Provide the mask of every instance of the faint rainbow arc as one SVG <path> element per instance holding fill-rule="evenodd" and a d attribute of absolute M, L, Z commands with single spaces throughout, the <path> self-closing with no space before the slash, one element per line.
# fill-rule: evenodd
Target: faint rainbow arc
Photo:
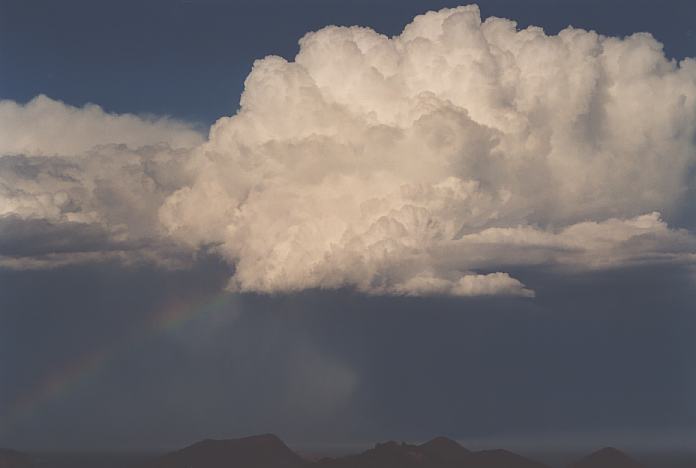
<path fill-rule="evenodd" d="M 121 339 L 99 349 L 84 353 L 78 357 L 44 374 L 34 386 L 28 391 L 19 396 L 11 406 L 8 418 L 10 422 L 28 418 L 33 414 L 44 404 L 67 393 L 87 380 L 101 369 L 107 361 L 116 357 L 122 352 L 135 346 L 141 341 L 154 333 L 163 333 L 175 330 L 195 319 L 209 314 L 228 303 L 231 295 L 224 293 L 220 293 L 207 300 L 198 300 L 191 304 L 183 301 L 167 303 L 147 321 L 143 327 Z"/>

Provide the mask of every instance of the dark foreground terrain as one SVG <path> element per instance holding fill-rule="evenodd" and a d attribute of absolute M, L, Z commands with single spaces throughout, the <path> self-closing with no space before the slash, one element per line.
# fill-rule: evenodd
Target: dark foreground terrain
<path fill-rule="evenodd" d="M 687 456 L 645 456 L 639 461 L 614 448 L 607 447 L 568 463 L 555 463 L 550 465 L 504 450 L 470 451 L 451 439 L 439 437 L 419 445 L 393 442 L 380 443 L 361 453 L 336 457 L 304 456 L 292 450 L 276 436 L 267 434 L 238 439 L 218 440 L 207 439 L 179 450 L 160 455 L 144 454 L 69 453 L 57 454 L 25 454 L 10 450 L 0 450 L 0 468 L 552 468 L 696 468 L 695 459 Z"/>

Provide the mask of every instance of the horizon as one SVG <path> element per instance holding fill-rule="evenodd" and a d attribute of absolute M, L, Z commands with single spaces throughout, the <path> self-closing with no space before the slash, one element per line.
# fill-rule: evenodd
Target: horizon
<path fill-rule="evenodd" d="M 393 444 L 400 447 L 415 448 L 439 440 L 454 442 L 464 449 L 472 451 L 468 453 L 496 453 L 502 447 L 481 445 L 476 447 L 468 446 L 460 441 L 441 436 L 415 442 L 392 440 L 383 441 L 370 444 L 359 444 L 336 446 L 301 446 L 287 444 L 273 433 L 247 436 L 237 439 L 205 439 L 177 449 L 109 451 L 34 450 L 30 452 L 42 466 L 48 463 L 59 463 L 59 467 L 72 466 L 65 463 L 79 463 L 74 466 L 88 466 L 85 460 L 92 460 L 100 466 L 114 466 L 117 459 L 134 466 L 134 462 L 141 463 L 157 460 L 160 456 L 169 456 L 195 447 L 199 447 L 208 442 L 237 442 L 257 439 L 261 437 L 272 437 L 311 464 L 327 457 L 338 459 L 342 457 L 368 453 L 373 450 Z M 578 447 L 555 447 L 551 449 L 517 447 L 513 452 L 530 460 L 542 462 L 551 467 L 565 466 L 585 458 L 608 452 L 632 457 L 648 466 L 672 467 L 677 468 L 688 466 L 689 460 L 693 461 L 694 448 L 670 450 L 650 448 L 636 449 L 628 453 L 623 449 L 612 446 L 600 446 L 590 450 L 583 450 Z M 112 457 L 116 457 L 107 465 Z"/>
<path fill-rule="evenodd" d="M 552 433 L 518 436 L 500 436 L 459 438 L 438 434 L 423 438 L 410 440 L 388 437 L 377 440 L 367 440 L 348 442 L 338 440 L 319 443 L 306 440 L 287 440 L 280 434 L 269 432 L 261 432 L 254 434 L 216 434 L 167 446 L 149 447 L 111 447 L 107 446 L 88 449 L 80 446 L 70 447 L 11 447 L 11 449 L 32 453 L 109 453 L 154 454 L 171 452 L 207 440 L 223 441 L 249 438 L 270 435 L 278 438 L 294 451 L 340 456 L 362 452 L 383 443 L 392 442 L 418 445 L 440 438 L 449 439 L 472 451 L 481 451 L 499 449 L 510 450 L 524 455 L 537 454 L 589 454 L 604 448 L 613 448 L 639 455 L 666 453 L 683 454 L 696 454 L 696 449 L 693 445 L 689 436 L 681 434 L 644 434 L 628 433 L 624 435 L 588 433 L 562 434 Z"/>

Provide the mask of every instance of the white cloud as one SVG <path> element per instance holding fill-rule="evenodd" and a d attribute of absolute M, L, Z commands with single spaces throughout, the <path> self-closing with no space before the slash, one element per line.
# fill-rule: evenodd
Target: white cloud
<path fill-rule="evenodd" d="M 190 125 L 165 118 L 146 118 L 128 114 L 108 114 L 92 103 L 78 109 L 40 94 L 25 105 L 6 100 L 0 101 L 0 267 L 26 269 L 52 268 L 74 263 L 115 262 L 129 264 L 146 262 L 169 266 L 184 266 L 190 256 L 164 237 L 156 213 L 166 197 L 189 181 L 182 167 L 192 148 L 203 143 L 204 137 Z"/>
<path fill-rule="evenodd" d="M 399 294 L 415 296 L 446 295 L 457 296 L 485 296 L 502 295 L 528 297 L 534 297 L 534 292 L 528 289 L 518 280 L 511 277 L 508 273 L 497 272 L 488 274 L 467 274 L 453 280 L 449 280 L 429 274 L 420 274 L 387 290 L 378 292 L 389 294 Z"/>
<path fill-rule="evenodd" d="M 165 236 L 157 217 L 159 208 L 169 195 L 191 180 L 182 167 L 189 154 L 187 150 L 173 150 L 166 146 L 152 146 L 131 150 L 124 146 L 112 145 L 84 153 L 70 156 L 0 156 L 0 266 L 12 268 L 48 268 L 74 263 L 113 261 L 129 263 L 153 262 L 167 266 L 185 265 L 191 256 Z"/>
<path fill-rule="evenodd" d="M 58 128 L 72 128 L 95 113 L 101 116 L 84 139 L 75 131 L 52 147 L 83 154 L 70 174 L 74 183 L 41 165 L 39 175 L 16 191 L 18 176 L 13 174 L 0 193 L 0 212 L 30 219 L 99 223 L 130 238 L 146 238 L 188 249 L 211 248 L 236 267 L 229 288 L 242 291 L 289 292 L 312 288 L 353 288 L 369 294 L 443 295 L 530 295 L 534 293 L 504 269 L 525 264 L 565 269 L 594 269 L 650 262 L 692 262 L 696 246 L 692 232 L 671 229 L 665 221 L 685 204 L 696 157 L 696 60 L 667 61 L 658 42 L 646 33 L 619 39 L 570 28 L 550 37 L 537 27 L 518 31 L 514 22 L 495 17 L 482 22 L 475 5 L 420 15 L 399 36 L 388 38 L 367 28 L 330 27 L 305 35 L 295 61 L 270 56 L 256 62 L 247 79 L 239 113 L 219 120 L 211 129 L 209 139 L 190 151 L 172 151 L 169 147 L 196 145 L 196 133 L 179 123 L 110 116 L 90 108 L 53 112 L 48 129 L 18 120 L 16 104 L 1 103 L 0 116 L 26 137 L 21 144 L 0 133 L 0 148 L 33 156 L 49 154 Z M 116 143 L 114 135 L 129 146 L 124 162 L 104 148 L 83 152 L 98 143 Z M 146 155 L 141 147 L 159 141 L 169 145 Z M 0 168 L 0 178 L 15 170 Z"/>
<path fill-rule="evenodd" d="M 25 105 L 8 100 L 0 100 L 0 154 L 47 155 L 74 155 L 89 150 L 98 145 L 121 144 L 134 148 L 148 145 L 165 144 L 175 148 L 196 146 L 203 141 L 202 135 L 190 126 L 181 122 L 165 118 L 145 118 L 130 114 L 112 114 L 106 112 L 96 105 L 90 104 L 80 108 L 67 105 L 40 94 Z"/>

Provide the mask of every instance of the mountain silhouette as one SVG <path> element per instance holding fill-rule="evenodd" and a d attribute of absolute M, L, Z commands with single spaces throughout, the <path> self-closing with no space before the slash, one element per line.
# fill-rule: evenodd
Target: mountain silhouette
<path fill-rule="evenodd" d="M 466 461 L 472 456 L 472 452 L 463 447 L 457 442 L 445 437 L 437 437 L 427 442 L 422 444 L 418 447 L 421 452 L 432 458 L 441 460 L 442 462 L 454 464 Z"/>
<path fill-rule="evenodd" d="M 266 434 L 237 439 L 221 440 L 207 439 L 177 451 L 166 454 L 146 464 L 146 468 L 295 468 L 303 466 L 306 462 L 298 455 L 291 450 L 275 435 Z"/>
<path fill-rule="evenodd" d="M 506 450 L 499 449 L 495 450 L 486 450 L 472 453 L 472 456 L 465 465 L 458 466 L 469 468 L 549 468 L 544 464 L 521 456 Z"/>
<path fill-rule="evenodd" d="M 605 447 L 581 459 L 570 465 L 570 468 L 645 468 L 644 466 L 626 454 L 612 447 Z"/>
<path fill-rule="evenodd" d="M 442 437 L 438 437 L 419 446 L 402 443 L 390 442 L 378 444 L 372 449 L 357 455 L 352 455 L 334 459 L 324 459 L 317 463 L 317 468 L 549 468 L 543 464 L 504 450 L 491 450 L 475 452 L 470 451 L 463 447 L 455 441 Z"/>
<path fill-rule="evenodd" d="M 14 450 L 6 449 L 0 449 L 0 468 L 29 468 L 33 466 L 33 464 L 29 455 Z"/>
<path fill-rule="evenodd" d="M 383 443 L 379 443 L 373 448 L 359 454 L 346 456 L 332 459 L 323 459 L 313 465 L 317 468 L 411 468 L 434 467 L 442 467 L 449 466 L 439 462 L 439 460 L 433 459 L 420 450 L 418 446 L 391 441 Z"/>
<path fill-rule="evenodd" d="M 304 459 L 294 452 L 275 435 L 267 434 L 236 439 L 222 440 L 207 439 L 177 451 L 168 453 L 150 461 L 142 468 L 548 468 L 547 465 L 505 450 L 470 451 L 455 441 L 444 437 L 438 437 L 419 445 L 392 441 L 380 443 L 361 453 L 331 458 L 324 458 L 314 461 Z M 604 448 L 572 464 L 568 468 L 646 468 L 627 455 L 614 448 Z M 0 468 L 26 468 L 31 465 L 2 465 L 0 457 Z"/>

